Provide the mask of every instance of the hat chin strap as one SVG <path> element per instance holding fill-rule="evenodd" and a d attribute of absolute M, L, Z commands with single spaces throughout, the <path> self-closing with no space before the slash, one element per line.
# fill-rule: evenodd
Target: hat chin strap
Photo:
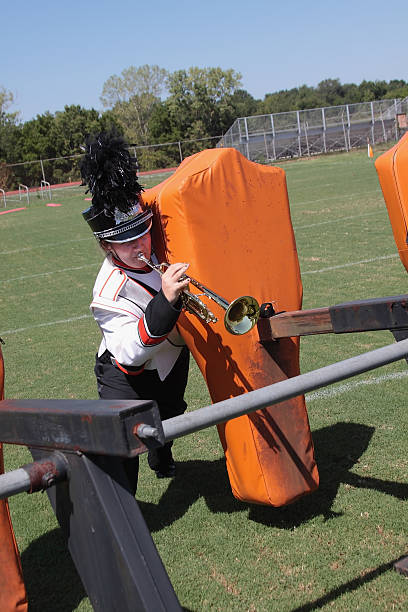
<path fill-rule="evenodd" d="M 122 266 L 128 269 L 132 269 L 139 270 L 139 268 L 134 268 L 130 265 L 123 261 L 118 255 L 113 247 L 113 243 L 107 243 L 107 245 L 111 248 L 107 248 L 103 247 L 107 254 L 111 254 L 118 263 L 122 264 Z"/>
<path fill-rule="evenodd" d="M 109 242 L 103 239 L 99 240 L 101 248 L 108 254 L 112 253 L 114 257 L 120 261 L 122 261 L 114 249 L 113 246 L 114 243 Z"/>

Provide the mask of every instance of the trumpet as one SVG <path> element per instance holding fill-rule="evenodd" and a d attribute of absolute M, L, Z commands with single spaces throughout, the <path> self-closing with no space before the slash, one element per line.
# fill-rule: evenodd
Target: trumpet
<path fill-rule="evenodd" d="M 186 310 L 196 315 L 207 323 L 216 323 L 218 319 L 200 298 L 205 296 L 217 303 L 225 311 L 224 318 L 224 325 L 227 331 L 234 335 L 243 335 L 252 329 L 257 323 L 260 313 L 260 308 L 256 299 L 251 296 L 242 296 L 229 303 L 229 302 L 196 280 L 184 274 L 180 280 L 188 279 L 189 282 L 203 293 L 199 294 L 192 293 L 188 290 L 184 290 L 181 295 L 183 306 Z M 153 270 L 156 270 L 161 276 L 169 266 L 169 262 L 163 262 L 159 264 L 154 264 L 140 252 L 137 257 Z"/>

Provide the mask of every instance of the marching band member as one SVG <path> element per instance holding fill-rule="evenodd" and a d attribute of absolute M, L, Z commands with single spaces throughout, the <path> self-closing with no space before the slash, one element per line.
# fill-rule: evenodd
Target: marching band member
<path fill-rule="evenodd" d="M 137 160 L 130 155 L 123 139 L 117 135 L 103 133 L 87 139 L 85 155 L 81 165 L 83 184 L 87 185 L 92 195 L 92 205 L 82 213 L 106 255 L 93 288 L 92 313 L 101 330 L 102 338 L 96 358 L 95 372 L 99 396 L 103 399 L 153 399 L 157 401 L 162 420 L 181 414 L 187 409 L 184 397 L 189 365 L 189 352 L 176 327 L 182 304 L 180 295 L 189 282 L 183 275 L 189 265 L 182 263 L 171 264 L 162 276 L 158 272 L 147 267 L 138 257 L 139 252 L 156 262 L 151 243 L 152 211 L 143 209 L 139 198 L 143 189 L 137 179 Z M 148 463 L 159 478 L 174 477 L 176 467 L 173 459 L 170 441 L 164 447 L 149 452 Z M 125 460 L 125 469 L 133 490 L 137 488 L 138 462 L 137 458 Z"/>

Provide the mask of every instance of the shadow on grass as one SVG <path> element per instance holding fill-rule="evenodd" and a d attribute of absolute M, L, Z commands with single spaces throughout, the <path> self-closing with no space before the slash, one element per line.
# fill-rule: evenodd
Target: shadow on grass
<path fill-rule="evenodd" d="M 188 461 L 177 463 L 177 477 L 169 482 L 169 485 L 158 504 L 138 501 L 139 505 L 150 532 L 157 532 L 182 517 L 199 498 L 204 497 L 209 508 L 213 513 L 226 512 L 230 513 L 241 511 L 247 506 L 236 500 L 232 495 L 226 471 L 224 458 L 214 461 Z"/>
<path fill-rule="evenodd" d="M 24 579 L 27 589 L 30 612 L 70 612 L 76 609 L 83 598 L 87 596 L 67 548 L 66 542 L 61 529 L 56 528 L 31 543 L 21 556 Z"/>
<path fill-rule="evenodd" d="M 360 476 L 351 472 L 352 467 L 359 461 L 369 444 L 375 428 L 361 424 L 340 422 L 313 432 L 313 438 L 317 463 L 320 476 L 320 485 L 317 491 L 300 499 L 290 506 L 275 509 L 263 506 L 252 506 L 250 512 L 251 519 L 264 524 L 284 528 L 289 528 L 296 526 L 316 516 L 321 515 L 327 520 L 336 518 L 342 514 L 333 511 L 332 506 L 337 494 L 340 484 L 349 484 L 354 487 L 361 488 L 369 488 L 402 499 L 408 498 L 408 484 L 382 480 Z"/>
<path fill-rule="evenodd" d="M 226 471 L 224 458 L 214 461 L 190 461 L 178 463 L 178 477 L 172 480 L 157 505 L 144 502 L 138 502 L 151 533 L 158 531 L 182 517 L 197 499 L 204 497 L 210 510 L 215 513 L 221 512 L 230 513 L 249 509 L 249 519 L 266 525 L 288 529 L 298 526 L 316 516 L 321 515 L 327 520 L 340 516 L 331 509 L 341 482 L 357 487 L 370 488 L 403 499 L 408 498 L 408 484 L 358 476 L 350 471 L 367 448 L 375 429 L 366 425 L 351 423 L 337 423 L 331 426 L 315 431 L 313 437 L 320 476 L 320 487 L 316 492 L 306 496 L 289 506 L 278 508 L 243 503 L 235 499 L 232 495 Z"/>
<path fill-rule="evenodd" d="M 345 593 L 356 590 L 365 584 L 370 582 L 393 568 L 393 564 L 399 559 L 394 559 L 394 560 L 381 565 L 377 568 L 367 573 L 339 586 L 325 594 L 324 596 L 314 601 L 296 608 L 291 611 L 293 612 L 311 612 L 329 604 Z"/>
<path fill-rule="evenodd" d="M 338 423 L 314 432 L 313 437 L 321 481 L 318 491 L 301 499 L 288 507 L 276 508 L 243 503 L 235 499 L 231 492 L 224 460 L 210 461 L 186 461 L 178 464 L 178 477 L 170 482 L 158 504 L 138 502 L 150 531 L 158 531 L 182 517 L 197 499 L 204 497 L 212 513 L 231 513 L 249 510 L 249 519 L 266 525 L 287 529 L 297 526 L 319 514 L 330 520 L 338 516 L 331 509 L 341 482 L 357 487 L 368 487 L 400 499 L 408 499 L 408 484 L 358 476 L 350 471 L 369 445 L 374 429 L 365 425 L 350 423 Z M 77 607 L 86 594 L 70 556 L 61 529 L 56 529 L 33 541 L 21 556 L 31 612 L 70 612 Z M 298 608 L 298 612 L 306 612 L 326 605 L 345 592 L 352 591 L 390 569 L 394 562 L 389 562 L 366 574 L 340 586 L 314 602 Z"/>

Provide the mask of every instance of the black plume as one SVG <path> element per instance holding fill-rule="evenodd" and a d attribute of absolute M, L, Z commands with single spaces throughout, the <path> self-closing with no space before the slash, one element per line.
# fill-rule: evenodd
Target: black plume
<path fill-rule="evenodd" d="M 137 159 L 131 156 L 124 139 L 114 131 L 88 136 L 86 140 L 86 152 L 80 166 L 82 181 L 82 185 L 88 185 L 88 190 L 92 195 L 92 207 L 100 213 L 103 209 L 109 217 L 115 214 L 115 208 L 125 213 L 130 211 L 136 202 L 139 194 L 144 190 L 137 180 Z"/>

